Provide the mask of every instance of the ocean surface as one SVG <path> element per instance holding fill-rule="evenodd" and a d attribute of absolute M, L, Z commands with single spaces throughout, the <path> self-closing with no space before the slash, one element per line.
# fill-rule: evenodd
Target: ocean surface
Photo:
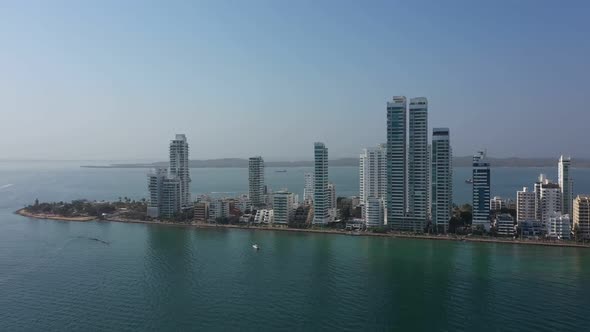
<path fill-rule="evenodd" d="M 0 331 L 71 331 L 292 330 L 328 330 L 341 331 L 376 330 L 457 331 L 579 331 L 587 329 L 590 297 L 590 250 L 584 249 L 378 238 L 243 230 L 206 230 L 152 225 L 99 222 L 78 223 L 31 219 L 15 215 L 13 211 L 38 198 L 42 201 L 69 200 L 79 198 L 95 199 L 140 198 L 147 196 L 145 169 L 82 169 L 79 162 L 0 162 Z M 212 193 L 230 195 L 247 191 L 247 169 L 191 169 L 193 193 Z M 513 197 L 518 188 L 532 184 L 540 171 L 556 180 L 556 169 L 497 168 L 492 173 L 493 195 Z M 267 181 L 273 189 L 287 188 L 302 193 L 304 168 L 289 168 L 285 174 L 267 168 Z M 358 171 L 355 167 L 330 168 L 330 175 L 340 197 L 358 194 Z M 468 168 L 455 170 L 455 202 L 469 202 Z M 575 192 L 590 193 L 590 169 L 573 169 Z M 253 252 L 251 243 L 258 243 L 262 249 Z"/>

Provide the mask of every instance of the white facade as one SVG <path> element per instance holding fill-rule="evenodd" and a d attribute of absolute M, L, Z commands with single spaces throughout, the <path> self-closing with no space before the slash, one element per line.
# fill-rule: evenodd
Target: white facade
<path fill-rule="evenodd" d="M 272 224 L 274 221 L 274 211 L 271 209 L 258 209 L 254 218 L 254 223 L 259 224 Z"/>
<path fill-rule="evenodd" d="M 570 174 L 571 158 L 566 158 L 562 155 L 559 160 L 558 167 L 558 182 L 561 192 L 561 210 L 563 214 L 571 215 L 573 207 L 573 181 L 571 178 Z"/>
<path fill-rule="evenodd" d="M 448 224 L 452 214 L 453 193 L 452 174 L 452 149 L 450 145 L 450 136 L 448 128 L 434 128 L 432 140 L 431 175 L 431 190 L 432 200 L 431 204 L 432 223 L 436 226 L 437 230 L 440 229 L 445 233 L 448 229 Z"/>
<path fill-rule="evenodd" d="M 393 229 L 400 230 L 407 230 L 412 227 L 407 226 L 405 216 L 406 218 L 407 199 L 406 194 L 407 190 L 407 158 L 406 154 L 407 148 L 406 144 L 407 140 L 407 104 L 406 97 L 402 96 L 394 96 L 391 102 L 387 102 L 387 174 L 386 202 L 387 220 L 388 225 Z"/>
<path fill-rule="evenodd" d="M 536 220 L 536 196 L 535 192 L 530 191 L 527 187 L 523 187 L 523 190 L 517 192 L 517 222 L 527 221 L 531 221 Z"/>
<path fill-rule="evenodd" d="M 189 185 L 191 181 L 189 163 L 189 147 L 185 134 L 177 134 L 174 140 L 170 142 L 169 152 L 170 160 L 170 176 L 178 178 L 180 185 L 180 204 L 181 208 L 191 208 L 191 198 Z"/>
<path fill-rule="evenodd" d="M 549 222 L 549 218 L 553 213 L 557 212 L 561 212 L 561 191 L 558 184 L 552 183 L 545 179 L 545 181 L 540 185 L 539 192 L 539 197 L 538 201 L 540 204 L 540 221 L 546 226 Z"/>
<path fill-rule="evenodd" d="M 314 173 L 307 172 L 305 173 L 304 174 L 304 195 L 303 199 L 305 204 L 310 204 L 313 202 L 314 192 L 314 180 L 315 178 Z"/>
<path fill-rule="evenodd" d="M 360 197 L 362 204 L 366 204 L 367 200 L 371 197 L 378 198 L 384 198 L 386 194 L 387 174 L 387 163 L 386 144 L 381 144 L 376 147 L 368 148 L 363 149 L 359 159 L 359 163 Z"/>
<path fill-rule="evenodd" d="M 160 168 L 151 171 L 147 174 L 148 182 L 149 200 L 147 210 L 147 215 L 154 218 L 160 217 L 169 219 L 181 210 L 180 199 L 180 182 L 178 178 L 168 175 L 166 168 Z"/>
<path fill-rule="evenodd" d="M 295 209 L 295 194 L 285 191 L 274 192 L 273 199 L 274 223 L 281 224 L 287 224 L 293 220 Z"/>
<path fill-rule="evenodd" d="M 571 239 L 571 220 L 568 214 L 562 214 L 558 212 L 554 212 L 548 217 L 547 230 L 547 235 L 550 237 L 560 239 Z"/>
<path fill-rule="evenodd" d="M 264 198 L 264 188 L 265 184 L 264 175 L 264 161 L 262 157 L 258 156 L 249 158 L 249 196 L 252 206 L 256 207 L 260 207 L 265 205 Z"/>
<path fill-rule="evenodd" d="M 473 205 L 472 203 L 473 212 L 472 210 L 473 218 L 472 225 L 475 226 L 480 225 L 487 229 L 489 228 L 490 220 L 490 188 L 491 184 L 490 173 L 490 164 L 485 159 L 485 152 L 479 151 L 473 158 L 473 179 L 472 189 L 473 197 L 472 195 Z"/>
<path fill-rule="evenodd" d="M 429 170 L 428 131 L 428 104 L 427 99 L 423 97 L 410 99 L 409 112 L 409 136 L 408 159 L 408 190 L 407 194 L 408 204 L 408 213 L 410 226 L 413 231 L 422 231 L 427 221 L 430 202 L 429 195 L 430 191 L 429 182 L 430 175 Z"/>
<path fill-rule="evenodd" d="M 313 224 L 320 225 L 327 224 L 330 220 L 330 216 L 329 212 L 330 206 L 330 199 L 328 191 L 328 150 L 323 143 L 317 142 L 314 145 L 314 156 L 315 160 L 314 165 L 314 198 L 313 202 L 314 210 L 314 215 Z"/>
<path fill-rule="evenodd" d="M 366 203 L 363 208 L 365 213 L 363 213 L 365 220 L 365 224 L 367 228 L 371 228 L 380 227 L 384 225 L 384 198 L 369 197 Z"/>
<path fill-rule="evenodd" d="M 490 210 L 493 211 L 499 211 L 503 209 L 508 207 L 507 204 L 507 200 L 506 200 L 499 196 L 494 196 L 490 201 Z"/>

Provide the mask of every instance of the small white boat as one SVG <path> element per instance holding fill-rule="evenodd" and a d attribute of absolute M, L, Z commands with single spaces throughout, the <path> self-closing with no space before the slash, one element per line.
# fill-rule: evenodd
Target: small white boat
<path fill-rule="evenodd" d="M 253 244 L 252 247 L 257 250 L 259 250 L 260 249 L 258 245 L 257 244 Z"/>

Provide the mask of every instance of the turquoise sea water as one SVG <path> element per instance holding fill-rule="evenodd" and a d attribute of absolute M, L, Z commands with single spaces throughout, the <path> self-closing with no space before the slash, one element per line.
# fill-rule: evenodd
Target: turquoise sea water
<path fill-rule="evenodd" d="M 115 199 L 119 196 L 145 197 L 145 169 L 80 169 L 77 163 L 0 163 L 0 331 L 79 331 L 280 330 L 326 330 L 511 331 L 580 331 L 586 328 L 590 288 L 590 250 L 583 249 L 377 238 L 240 230 L 205 230 L 149 225 L 93 222 L 79 223 L 29 219 L 12 214 L 15 209 L 34 200 L 68 200 L 83 197 L 91 199 Z M 246 169 L 196 169 L 192 171 L 194 192 L 245 192 Z M 539 169 L 507 169 L 494 169 L 495 194 L 506 195 L 520 186 L 533 182 Z M 343 195 L 353 195 L 357 189 L 355 168 L 330 169 L 330 175 Z M 274 189 L 286 186 L 297 192 L 304 169 L 289 169 L 287 173 L 268 172 L 267 179 Z M 574 170 L 577 192 L 590 192 L 590 171 Z M 469 173 L 466 168 L 457 184 L 467 188 L 463 181 Z M 263 250 L 253 252 L 251 243 L 258 243 Z"/>

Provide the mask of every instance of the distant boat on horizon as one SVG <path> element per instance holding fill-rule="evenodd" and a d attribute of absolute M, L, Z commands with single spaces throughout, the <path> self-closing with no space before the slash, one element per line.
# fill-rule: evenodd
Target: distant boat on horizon
<path fill-rule="evenodd" d="M 281 169 L 283 170 L 276 170 L 275 172 L 281 173 L 285 173 L 288 171 L 285 169 Z"/>

